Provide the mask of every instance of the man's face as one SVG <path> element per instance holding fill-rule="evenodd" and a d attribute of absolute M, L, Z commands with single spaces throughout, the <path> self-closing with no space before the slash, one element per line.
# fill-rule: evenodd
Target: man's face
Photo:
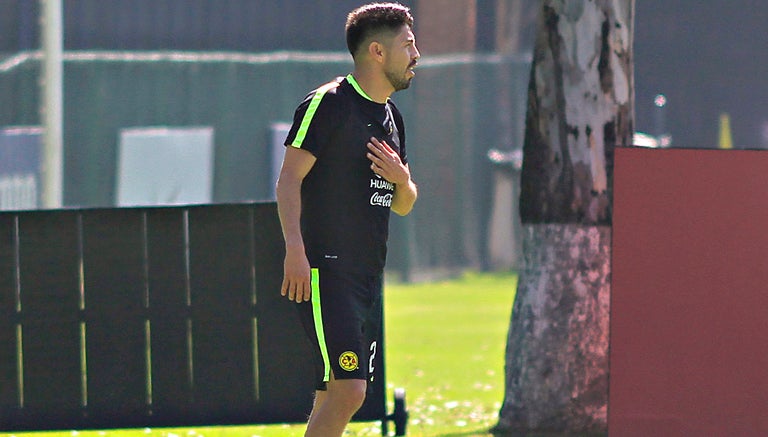
<path fill-rule="evenodd" d="M 415 75 L 413 69 L 416 65 L 419 58 L 420 54 L 416 46 L 415 36 L 409 26 L 404 25 L 401 29 L 392 39 L 387 48 L 387 55 L 386 62 L 384 66 L 384 72 L 395 91 L 397 91 L 408 88 L 412 79 Z"/>

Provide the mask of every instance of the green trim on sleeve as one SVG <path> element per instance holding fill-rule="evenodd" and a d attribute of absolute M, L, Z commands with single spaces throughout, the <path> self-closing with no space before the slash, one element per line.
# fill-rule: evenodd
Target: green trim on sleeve
<path fill-rule="evenodd" d="M 305 113 L 299 128 L 291 146 L 295 148 L 301 148 L 312 120 L 323 98 L 328 91 L 338 86 L 340 84 L 334 81 L 324 85 L 317 89 Z"/>
<path fill-rule="evenodd" d="M 328 382 L 330 379 L 330 375 L 331 367 L 324 333 L 319 284 L 319 270 L 316 268 L 311 268 L 311 298 L 315 331 L 323 360 L 324 370 L 323 382 Z"/>

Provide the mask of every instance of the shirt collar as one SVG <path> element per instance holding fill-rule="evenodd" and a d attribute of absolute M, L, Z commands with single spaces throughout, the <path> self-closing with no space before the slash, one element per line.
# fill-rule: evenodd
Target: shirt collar
<path fill-rule="evenodd" d="M 360 95 L 366 99 L 372 102 L 377 103 L 361 88 L 359 84 L 351 73 L 346 76 L 347 80 Z"/>

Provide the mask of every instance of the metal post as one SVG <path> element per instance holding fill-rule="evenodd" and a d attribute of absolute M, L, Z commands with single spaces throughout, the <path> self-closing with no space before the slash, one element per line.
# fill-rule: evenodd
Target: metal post
<path fill-rule="evenodd" d="M 40 24 L 41 28 L 43 59 L 41 73 L 41 98 L 40 115 L 44 130 L 43 135 L 43 150 L 41 199 L 43 208 L 58 208 L 62 206 L 63 183 L 63 131 L 62 127 L 63 117 L 63 66 L 62 62 L 63 42 L 62 0 L 40 0 L 41 12 Z"/>

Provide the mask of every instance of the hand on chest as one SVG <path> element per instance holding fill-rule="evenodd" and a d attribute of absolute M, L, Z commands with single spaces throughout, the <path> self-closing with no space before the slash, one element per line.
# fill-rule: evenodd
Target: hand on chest
<path fill-rule="evenodd" d="M 357 163 L 365 168 L 370 167 L 370 161 L 367 157 L 368 151 L 367 144 L 372 137 L 387 143 L 395 152 L 400 153 L 400 139 L 398 129 L 391 110 L 383 105 L 371 105 L 366 103 L 362 105 L 353 105 L 341 115 L 341 119 L 327 138 L 324 154 L 318 159 L 326 158 L 336 163 L 331 165 L 342 165 L 342 161 L 350 164 Z"/>

